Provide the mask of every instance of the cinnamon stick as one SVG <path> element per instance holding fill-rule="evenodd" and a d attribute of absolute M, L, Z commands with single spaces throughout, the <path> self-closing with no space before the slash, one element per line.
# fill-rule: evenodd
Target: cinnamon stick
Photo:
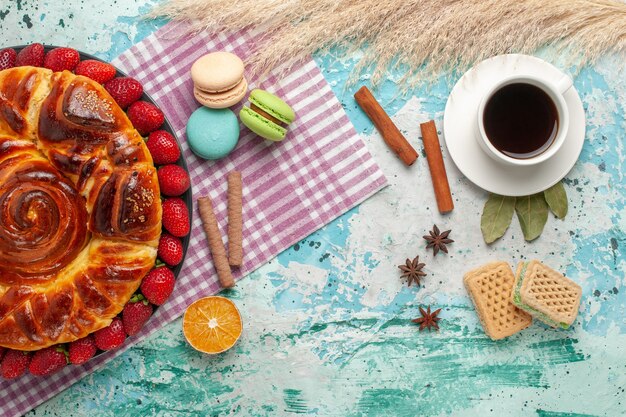
<path fill-rule="evenodd" d="M 367 87 L 363 86 L 354 95 L 356 101 L 373 123 L 387 144 L 398 156 L 405 164 L 409 166 L 413 164 L 418 156 L 416 151 L 409 143 L 392 121 L 387 114 L 376 100 Z"/>
<path fill-rule="evenodd" d="M 197 200 L 197 204 L 199 212 L 207 238 L 210 251 L 212 255 L 213 261 L 221 286 L 225 288 L 230 288 L 234 286 L 235 282 L 232 276 L 230 267 L 226 252 L 215 215 L 210 197 L 201 197 Z"/>
<path fill-rule="evenodd" d="M 454 206 L 441 150 L 435 122 L 431 121 L 420 124 L 424 147 L 430 171 L 438 208 L 440 213 L 447 213 L 453 210 Z"/>
<path fill-rule="evenodd" d="M 242 259 L 243 255 L 242 250 L 242 181 L 241 172 L 233 171 L 228 174 L 228 237 L 228 254 L 230 266 L 239 267 L 242 265 Z"/>

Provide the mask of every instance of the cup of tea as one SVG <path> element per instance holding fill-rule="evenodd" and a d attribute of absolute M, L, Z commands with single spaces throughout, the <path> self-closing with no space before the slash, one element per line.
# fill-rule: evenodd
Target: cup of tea
<path fill-rule="evenodd" d="M 518 166 L 529 166 L 545 162 L 556 154 L 565 141 L 569 124 L 569 112 L 564 97 L 565 92 L 572 87 L 572 80 L 566 74 L 555 84 L 534 76 L 518 75 L 504 79 L 489 89 L 480 102 L 476 126 L 476 138 L 483 150 L 497 162 Z"/>

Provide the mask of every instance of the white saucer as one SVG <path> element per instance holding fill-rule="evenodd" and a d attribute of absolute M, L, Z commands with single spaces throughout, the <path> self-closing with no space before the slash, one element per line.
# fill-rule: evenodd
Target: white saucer
<path fill-rule="evenodd" d="M 585 132 L 585 115 L 582 103 L 576 90 L 572 87 L 565 93 L 564 97 L 570 113 L 570 123 L 564 144 L 551 159 L 543 163 L 527 167 L 508 166 L 495 161 L 482 150 L 474 135 L 478 108 L 483 94 L 493 85 L 504 78 L 519 74 L 538 75 L 549 81 L 557 82 L 564 74 L 552 65 L 536 57 L 518 54 L 510 54 L 493 57 L 481 62 L 464 74 L 454 87 L 448 99 L 445 110 L 443 132 L 446 144 L 451 157 L 459 169 L 471 182 L 490 192 L 510 196 L 524 196 L 540 192 L 550 187 L 562 179 L 571 169 L 579 157 L 584 142 Z"/>

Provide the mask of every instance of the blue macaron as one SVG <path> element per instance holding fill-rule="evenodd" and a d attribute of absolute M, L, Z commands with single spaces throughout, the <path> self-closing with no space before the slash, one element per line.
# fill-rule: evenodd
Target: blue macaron
<path fill-rule="evenodd" d="M 200 107 L 190 116 L 186 127 L 187 141 L 192 151 L 197 155 L 202 158 L 210 160 L 216 160 L 225 157 L 236 147 L 239 137 L 239 125 L 237 117 L 229 108 L 219 109 L 213 109 L 205 107 Z"/>

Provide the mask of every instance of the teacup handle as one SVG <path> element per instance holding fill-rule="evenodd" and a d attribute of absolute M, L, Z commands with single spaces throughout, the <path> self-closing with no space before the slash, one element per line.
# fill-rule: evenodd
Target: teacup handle
<path fill-rule="evenodd" d="M 573 82 L 570 76 L 566 74 L 564 74 L 559 81 L 555 84 L 556 89 L 559 93 L 563 95 L 572 87 L 573 83 Z"/>

